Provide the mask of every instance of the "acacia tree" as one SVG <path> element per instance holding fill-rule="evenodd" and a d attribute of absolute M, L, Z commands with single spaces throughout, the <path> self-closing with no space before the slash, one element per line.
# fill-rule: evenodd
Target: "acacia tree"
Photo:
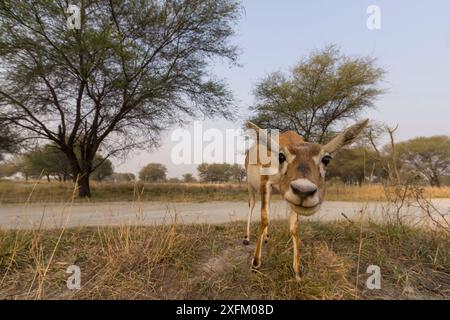
<path fill-rule="evenodd" d="M 32 150 L 22 155 L 19 161 L 18 168 L 28 180 L 28 177 L 33 177 L 37 178 L 43 176 L 45 176 L 50 183 L 50 176 L 58 176 L 60 179 L 65 181 L 70 175 L 70 164 L 65 155 L 54 145 L 48 144 Z"/>
<path fill-rule="evenodd" d="M 201 181 L 208 182 L 228 182 L 233 176 L 233 165 L 226 163 L 203 163 L 197 166 L 198 175 Z"/>
<path fill-rule="evenodd" d="M 443 176 L 450 175 L 450 137 L 446 136 L 434 136 L 430 137 L 420 137 L 396 144 L 396 148 L 398 151 L 400 161 L 404 162 L 406 168 L 425 178 L 431 186 L 441 187 L 441 180 Z"/>
<path fill-rule="evenodd" d="M 188 183 L 196 182 L 196 180 L 192 173 L 187 173 L 182 175 L 183 181 L 183 182 Z"/>
<path fill-rule="evenodd" d="M 322 50 L 313 52 L 309 57 L 300 61 L 288 75 L 278 72 L 270 74 L 257 85 L 254 92 L 256 99 L 256 103 L 251 109 L 257 114 L 250 120 L 262 128 L 270 128 L 282 131 L 289 130 L 294 130 L 307 140 L 322 143 L 326 141 L 332 132 L 337 130 L 336 126 L 339 122 L 358 117 L 363 110 L 373 106 L 376 99 L 382 92 L 377 86 L 384 73 L 382 69 L 375 66 L 375 60 L 370 57 L 351 57 L 343 55 L 335 46 L 329 46 Z"/>
<path fill-rule="evenodd" d="M 165 181 L 167 178 L 167 169 L 163 164 L 157 163 L 151 163 L 143 167 L 139 173 L 139 179 L 142 181 L 148 182 L 152 182 Z"/>
<path fill-rule="evenodd" d="M 73 179 L 78 182 L 80 197 L 90 196 L 89 176 L 95 170 L 94 157 L 98 150 L 107 158 L 131 148 L 157 145 L 159 133 L 170 126 L 197 115 L 230 117 L 233 99 L 223 81 L 215 79 L 208 70 L 208 62 L 219 57 L 235 63 L 238 50 L 229 42 L 233 32 L 233 24 L 240 15 L 240 4 L 235 0 L 98 1 L 80 1 L 80 28 L 68 29 L 68 1 L 59 0 L 21 1 L 0 0 L 0 93 L 0 118 L 27 132 L 29 138 L 50 140 L 65 154 L 71 165 Z"/>
<path fill-rule="evenodd" d="M 126 182 L 134 181 L 136 180 L 136 176 L 132 173 L 113 173 L 112 176 L 111 176 L 107 179 L 110 180 L 121 182 L 123 181 Z"/>
<path fill-rule="evenodd" d="M 231 171 L 231 178 L 235 181 L 241 183 L 244 179 L 246 177 L 246 173 L 245 169 L 242 165 L 238 164 L 233 164 L 230 169 Z"/>
<path fill-rule="evenodd" d="M 358 146 L 353 148 L 341 150 L 338 157 L 330 163 L 327 169 L 327 178 L 339 178 L 342 182 L 350 184 L 353 183 L 357 183 L 361 187 L 367 178 L 371 182 L 375 176 L 378 177 L 383 177 L 384 173 L 375 151 L 362 146 Z"/>
<path fill-rule="evenodd" d="M 25 177 L 37 177 L 46 176 L 48 181 L 50 182 L 51 176 L 56 176 L 61 181 L 66 181 L 71 175 L 71 168 L 70 163 L 65 155 L 53 144 L 48 144 L 23 154 L 14 161 L 18 171 L 22 172 Z M 93 163 L 96 169 L 92 173 L 95 180 L 100 181 L 113 174 L 113 170 L 112 161 L 105 159 L 100 155 L 96 153 Z"/>
<path fill-rule="evenodd" d="M 93 179 L 97 181 L 102 181 L 109 177 L 110 177 L 114 174 L 114 170 L 112 162 L 108 159 L 104 159 L 101 155 L 96 155 L 94 159 L 94 164 L 97 168 L 93 173 Z M 96 164 L 97 164 L 100 163 L 99 167 Z"/>
<path fill-rule="evenodd" d="M 397 155 L 395 138 L 395 134 L 398 129 L 398 125 L 391 127 L 382 123 L 371 123 L 365 132 L 364 136 L 360 141 L 371 146 L 376 155 L 385 177 L 387 178 L 389 183 L 396 185 L 401 184 L 401 179 L 400 172 L 402 164 Z M 382 139 L 387 136 L 390 142 L 382 148 L 378 147 Z"/>

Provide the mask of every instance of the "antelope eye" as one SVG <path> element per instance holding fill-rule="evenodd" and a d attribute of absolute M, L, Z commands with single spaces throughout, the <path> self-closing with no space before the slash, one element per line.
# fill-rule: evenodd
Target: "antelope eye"
<path fill-rule="evenodd" d="M 286 162 L 286 158 L 284 154 L 283 153 L 279 153 L 279 163 L 282 164 L 285 160 Z"/>
<path fill-rule="evenodd" d="M 332 159 L 333 158 L 329 155 L 327 155 L 322 158 L 322 163 L 326 166 L 329 164 Z"/>

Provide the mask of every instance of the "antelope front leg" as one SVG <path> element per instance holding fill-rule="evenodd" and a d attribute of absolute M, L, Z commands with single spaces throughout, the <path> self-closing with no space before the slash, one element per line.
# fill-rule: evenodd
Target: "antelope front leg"
<path fill-rule="evenodd" d="M 291 211 L 290 216 L 290 230 L 292 238 L 293 244 L 293 267 L 295 274 L 296 280 L 300 280 L 300 244 L 301 244 L 300 240 L 298 236 L 298 216 L 296 212 Z"/>
<path fill-rule="evenodd" d="M 269 239 L 268 226 L 266 226 L 264 233 L 264 242 L 267 243 L 268 243 Z"/>
<path fill-rule="evenodd" d="M 245 245 L 249 245 L 250 243 L 250 229 L 252 213 L 255 205 L 255 190 L 251 187 L 249 185 L 248 190 L 249 196 L 248 200 L 249 210 L 248 209 L 247 223 L 246 234 L 244 238 L 243 243 Z"/>
<path fill-rule="evenodd" d="M 256 246 L 254 256 L 252 263 L 253 268 L 258 269 L 261 264 L 261 251 L 264 238 L 264 233 L 268 226 L 268 215 L 270 199 L 270 195 L 271 187 L 269 183 L 266 183 L 261 185 L 261 219 L 258 236 L 256 243 Z"/>

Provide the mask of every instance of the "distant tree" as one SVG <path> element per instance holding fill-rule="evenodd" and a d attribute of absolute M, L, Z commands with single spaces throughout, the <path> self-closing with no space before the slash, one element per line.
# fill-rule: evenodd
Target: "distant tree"
<path fill-rule="evenodd" d="M 20 170 L 27 180 L 29 177 L 38 178 L 42 176 L 47 177 L 47 180 L 50 181 L 50 177 L 54 175 L 60 177 L 60 180 L 65 180 L 70 174 L 70 165 L 64 154 L 57 149 L 54 145 L 49 144 L 44 146 L 36 148 L 22 155 L 20 162 L 18 166 Z"/>
<path fill-rule="evenodd" d="M 182 181 L 182 180 L 176 177 L 171 177 L 173 178 L 169 178 L 167 181 L 171 183 L 181 183 Z"/>
<path fill-rule="evenodd" d="M 327 179 L 339 178 L 343 182 L 349 184 L 357 184 L 360 186 L 367 180 L 371 181 L 376 177 L 381 177 L 383 173 L 381 166 L 374 151 L 364 147 L 353 147 L 355 148 L 341 150 L 338 156 L 330 162 L 329 166 L 327 167 L 326 174 Z"/>
<path fill-rule="evenodd" d="M 211 164 L 203 163 L 197 167 L 198 174 L 201 180 L 205 182 L 229 182 L 233 174 L 231 165 L 226 163 L 215 163 Z"/>
<path fill-rule="evenodd" d="M 257 85 L 254 92 L 257 102 L 251 109 L 257 114 L 250 120 L 262 128 L 277 129 L 281 131 L 294 130 L 308 141 L 324 143 L 340 122 L 358 117 L 362 111 L 373 106 L 376 99 L 383 91 L 377 87 L 385 72 L 375 66 L 375 59 L 368 57 L 351 57 L 343 55 L 335 46 L 329 46 L 322 50 L 313 52 L 309 57 L 300 61 L 288 75 L 278 72 L 270 74 Z"/>
<path fill-rule="evenodd" d="M 64 153 L 54 144 L 48 144 L 41 147 L 39 147 L 22 155 L 16 162 L 17 170 L 23 174 L 27 180 L 29 177 L 36 178 L 43 176 L 45 176 L 49 182 L 52 176 L 56 177 L 61 181 L 65 181 L 68 179 L 72 179 L 72 174 L 71 165 Z M 95 179 L 100 180 L 112 174 L 112 164 L 110 160 L 104 159 L 100 154 L 96 154 L 94 163 L 96 170 L 92 173 Z"/>
<path fill-rule="evenodd" d="M 109 159 L 105 159 L 101 156 L 100 155 L 96 155 L 94 159 L 94 165 L 97 169 L 93 172 L 92 177 L 95 181 L 102 181 L 109 177 L 113 175 L 114 172 L 112 163 Z"/>
<path fill-rule="evenodd" d="M 11 127 L 7 126 L 4 122 L 0 120 L 0 160 L 1 162 L 4 158 L 4 154 L 7 153 L 13 153 L 18 151 L 19 149 L 19 143 L 18 145 L 19 140 L 17 134 L 16 134 L 11 131 Z"/>
<path fill-rule="evenodd" d="M 32 171 L 33 167 L 31 163 L 31 159 L 28 157 L 29 153 L 25 154 L 17 155 L 10 161 L 13 163 L 15 170 L 17 173 L 21 173 L 24 178 L 25 178 L 27 182 L 29 178 L 33 176 L 34 172 Z M 36 174 L 39 175 L 39 173 Z"/>
<path fill-rule="evenodd" d="M 0 163 L 0 178 L 7 177 L 9 177 L 13 175 L 17 172 L 17 167 L 11 162 L 3 162 L 5 163 Z"/>
<path fill-rule="evenodd" d="M 147 182 L 156 182 L 165 181 L 166 179 L 167 172 L 167 168 L 163 165 L 159 163 L 150 163 L 140 170 L 139 175 L 140 180 Z"/>
<path fill-rule="evenodd" d="M 127 182 L 134 181 L 136 180 L 136 176 L 132 173 L 114 173 L 109 177 L 106 179 L 111 180 L 119 182 Z"/>
<path fill-rule="evenodd" d="M 236 0 L 171 0 L 149 1 L 78 1 L 81 19 L 79 28 L 67 28 L 69 1 L 55 0 L 15 1 L 5 0 L 0 2 L 0 116 L 31 136 L 55 143 L 70 161 L 73 180 L 79 184 L 79 197 L 90 197 L 90 176 L 95 169 L 94 160 L 96 153 L 101 152 L 107 157 L 140 146 L 155 146 L 163 130 L 192 116 L 199 115 L 208 117 L 219 116 L 230 118 L 233 98 L 225 83 L 213 75 L 210 62 L 219 57 L 235 64 L 237 57 L 237 49 L 230 41 L 234 33 L 234 27 L 241 14 L 241 3 Z"/>
<path fill-rule="evenodd" d="M 402 184 L 400 173 L 402 165 L 402 161 L 399 160 L 397 153 L 396 147 L 395 134 L 398 129 L 398 125 L 394 127 L 391 127 L 386 124 L 372 122 L 364 133 L 363 138 L 359 141 L 364 145 L 368 145 L 375 152 L 377 160 L 383 172 L 381 176 L 391 185 L 397 185 Z M 390 142 L 382 147 L 380 147 L 382 143 L 387 138 Z"/>
<path fill-rule="evenodd" d="M 404 170 L 409 170 L 425 178 L 431 186 L 440 187 L 442 177 L 450 174 L 450 137 L 446 136 L 434 136 L 430 137 L 420 137 L 396 144 L 396 147 L 400 161 L 404 163 Z"/>
<path fill-rule="evenodd" d="M 445 175 L 447 176 L 443 176 L 441 179 L 441 181 L 442 185 L 449 186 L 450 186 L 450 175 Z"/>
<path fill-rule="evenodd" d="M 237 164 L 233 164 L 230 169 L 231 169 L 231 179 L 235 181 L 240 183 L 244 180 L 246 176 L 246 172 L 244 167 L 241 165 Z"/>
<path fill-rule="evenodd" d="M 196 181 L 195 177 L 191 173 L 187 173 L 182 175 L 183 179 L 184 182 L 187 183 L 191 183 Z"/>
<path fill-rule="evenodd" d="M 72 171 L 71 170 L 70 163 L 66 156 L 60 150 L 56 145 L 52 144 L 48 144 L 37 150 L 35 155 L 37 163 L 35 164 L 38 171 L 43 171 L 44 175 L 46 175 L 48 180 L 50 180 L 50 175 L 54 175 L 61 181 L 65 181 L 71 178 Z"/>

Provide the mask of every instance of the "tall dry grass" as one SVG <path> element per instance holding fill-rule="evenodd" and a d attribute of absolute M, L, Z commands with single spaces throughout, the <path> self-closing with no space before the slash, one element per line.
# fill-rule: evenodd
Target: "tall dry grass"
<path fill-rule="evenodd" d="M 244 225 L 239 222 L 217 225 L 173 225 L 149 227 L 128 226 L 95 228 L 78 228 L 65 230 L 61 238 L 61 230 L 21 231 L 0 232 L 0 298 L 5 299 L 260 299 L 393 299 L 411 298 L 444 299 L 450 297 L 450 238 L 439 232 L 431 232 L 392 225 L 380 225 L 369 223 L 361 225 L 347 222 L 326 223 L 312 222 L 302 223 L 299 232 L 302 243 L 302 264 L 303 274 L 301 282 L 294 281 L 292 266 L 292 248 L 287 223 L 283 221 L 272 221 L 271 226 L 271 240 L 264 248 L 262 269 L 254 273 L 249 268 L 253 248 L 242 245 L 239 241 Z M 382 274 L 382 290 L 368 290 L 365 284 L 367 267 L 374 264 L 380 266 Z M 66 286 L 66 268 L 73 263 L 81 268 L 81 290 L 69 290 Z M 252 226 L 252 234 L 256 234 L 257 224 Z"/>
<path fill-rule="evenodd" d="M 93 201 L 97 202 L 118 201 L 161 201 L 182 202 L 197 201 L 195 202 L 216 201 L 227 201 L 242 200 L 246 199 L 246 185 L 242 184 L 211 184 L 195 183 L 191 184 L 183 183 L 144 183 L 122 182 L 115 183 L 111 182 L 92 182 L 92 199 L 75 199 L 76 202 L 89 202 Z M 31 201 L 35 203 L 40 202 L 65 202 L 71 195 L 74 188 L 74 184 L 69 182 L 63 183 L 58 182 L 34 181 L 25 182 L 23 181 L 0 181 L 0 203 L 24 203 L 32 193 Z"/>
<path fill-rule="evenodd" d="M 106 182 L 92 182 L 92 189 L 93 197 L 89 199 L 75 199 L 76 202 L 92 201 L 96 202 L 117 201 L 160 201 L 183 202 L 230 201 L 247 201 L 247 187 L 245 183 L 239 184 L 171 183 L 142 183 L 122 182 L 118 183 Z M 70 199 L 74 187 L 73 183 L 66 183 L 39 181 L 0 181 L 0 203 L 22 203 L 28 200 L 34 203 L 41 202 L 64 202 Z M 327 188 L 327 201 L 387 201 L 385 190 L 382 185 L 367 185 L 359 186 L 339 184 L 329 184 Z M 426 187 L 424 195 L 430 198 L 450 198 L 450 187 L 434 188 Z M 273 199 L 280 199 L 279 195 L 275 193 Z"/>
<path fill-rule="evenodd" d="M 386 192 L 386 188 L 380 184 L 364 185 L 360 187 L 355 185 L 335 184 L 327 185 L 327 200 L 332 201 L 357 201 L 361 202 L 374 201 L 387 201 Z M 424 196 L 428 198 L 450 198 L 450 187 L 445 186 L 440 188 L 434 187 L 424 187 Z"/>

